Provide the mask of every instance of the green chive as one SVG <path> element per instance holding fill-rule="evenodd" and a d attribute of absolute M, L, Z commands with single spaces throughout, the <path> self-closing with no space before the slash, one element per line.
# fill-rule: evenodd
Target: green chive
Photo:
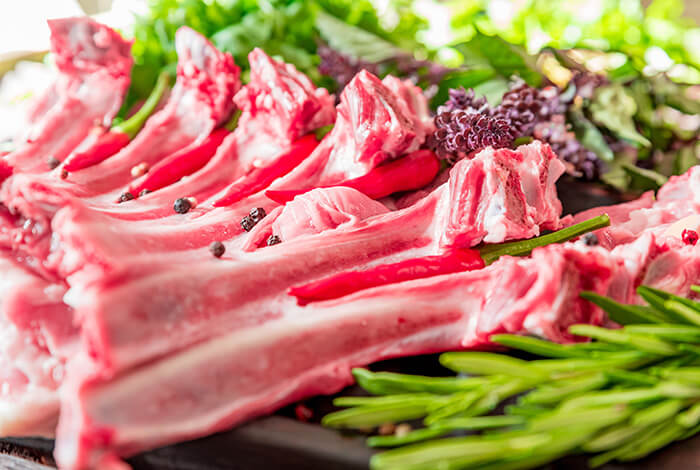
<path fill-rule="evenodd" d="M 582 357 L 588 357 L 588 352 L 579 350 L 574 346 L 560 344 L 531 337 L 505 334 L 500 334 L 490 336 L 490 341 L 506 346 L 512 349 L 516 349 L 541 356 L 546 357 L 559 358 Z"/>
<path fill-rule="evenodd" d="M 524 256 L 530 254 L 535 248 L 557 243 L 562 243 L 590 232 L 610 225 L 610 218 L 606 215 L 601 215 L 573 225 L 555 232 L 530 239 L 485 246 L 479 250 L 486 265 L 490 264 L 496 260 L 501 256 Z"/>
<path fill-rule="evenodd" d="M 676 419 L 677 423 L 681 425 L 686 428 L 692 428 L 700 424 L 700 402 L 696 403 L 684 412 L 678 415 Z"/>
<path fill-rule="evenodd" d="M 398 393 L 421 392 L 428 392 L 438 394 L 446 394 L 473 389 L 492 384 L 494 379 L 487 378 L 430 377 L 383 372 L 372 372 L 365 369 L 355 368 L 352 372 L 358 384 L 369 393 L 376 395 L 385 395 Z"/>
<path fill-rule="evenodd" d="M 681 399 L 670 399 L 662 401 L 647 408 L 640 410 L 631 417 L 630 422 L 631 426 L 644 426 L 653 425 L 670 419 L 680 412 L 686 405 L 686 401 Z"/>
<path fill-rule="evenodd" d="M 454 353 L 445 353 L 440 356 L 440 363 L 445 367 L 457 372 L 481 375 L 493 375 L 494 373 L 533 380 L 545 380 L 547 375 L 534 368 L 530 367 L 530 363 L 527 361 L 507 356 L 501 354 L 480 352 L 456 352 Z"/>
<path fill-rule="evenodd" d="M 621 304 L 607 297 L 601 296 L 593 292 L 581 292 L 581 297 L 590 301 L 604 310 L 608 315 L 610 319 L 621 325 L 655 323 L 661 323 L 665 320 L 665 316 L 659 313 L 653 308 L 642 306 Z"/>
<path fill-rule="evenodd" d="M 575 335 L 588 337 L 607 342 L 623 345 L 629 345 L 642 351 L 654 354 L 671 356 L 678 354 L 678 350 L 673 344 L 652 336 L 638 334 L 628 333 L 622 330 L 612 330 L 591 325 L 573 325 L 569 328 L 569 332 Z"/>
<path fill-rule="evenodd" d="M 403 435 L 372 436 L 367 439 L 367 445 L 374 448 L 379 447 L 396 447 L 441 437 L 449 433 L 451 429 L 443 428 L 423 428 L 421 429 L 415 430 Z"/>
<path fill-rule="evenodd" d="M 524 424 L 527 419 L 517 416 L 502 416 L 485 416 L 477 417 L 455 418 L 445 420 L 435 423 L 433 427 L 442 429 L 457 430 L 480 430 L 513 426 Z"/>

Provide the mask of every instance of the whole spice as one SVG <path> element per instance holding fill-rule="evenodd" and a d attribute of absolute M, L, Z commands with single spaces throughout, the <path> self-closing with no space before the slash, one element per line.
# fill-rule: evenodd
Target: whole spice
<path fill-rule="evenodd" d="M 249 232 L 254 228 L 255 224 L 255 223 L 252 218 L 248 215 L 244 217 L 243 217 L 240 223 L 241 227 L 247 232 Z"/>
<path fill-rule="evenodd" d="M 52 170 L 58 167 L 61 163 L 58 159 L 52 156 L 47 159 L 47 163 L 48 167 Z"/>
<path fill-rule="evenodd" d="M 698 241 L 699 237 L 699 235 L 697 231 L 689 229 L 685 229 L 682 233 L 682 239 L 685 244 L 690 245 L 696 245 Z"/>
<path fill-rule="evenodd" d="M 138 195 L 140 196 L 138 197 L 142 197 L 150 193 L 151 193 L 151 191 L 147 189 L 144 189 L 140 191 Z"/>
<path fill-rule="evenodd" d="M 596 246 L 599 244 L 599 240 L 596 234 L 591 232 L 584 235 L 582 238 L 584 242 L 587 246 Z"/>
<path fill-rule="evenodd" d="M 131 170 L 131 175 L 133 178 L 137 178 L 147 173 L 149 169 L 149 165 L 146 163 L 141 163 L 139 164 L 134 166 Z"/>
<path fill-rule="evenodd" d="M 396 425 L 390 421 L 379 426 L 378 431 L 377 429 L 378 434 L 383 436 L 392 435 L 394 434 L 396 430 Z"/>
<path fill-rule="evenodd" d="M 268 246 L 272 246 L 278 244 L 282 242 L 281 238 L 277 235 L 271 235 L 267 240 L 267 244 Z"/>
<path fill-rule="evenodd" d="M 191 202 L 186 198 L 178 198 L 174 203 L 174 211 L 180 214 L 185 214 L 189 212 L 192 208 Z"/>
<path fill-rule="evenodd" d="M 134 198 L 133 194 L 129 192 L 124 192 L 126 193 L 121 194 L 119 198 L 119 202 L 126 202 L 134 199 Z"/>
<path fill-rule="evenodd" d="M 267 215 L 265 210 L 262 208 L 255 208 L 250 211 L 249 215 L 253 223 L 256 224 L 261 220 Z"/>
<path fill-rule="evenodd" d="M 211 243 L 209 247 L 209 251 L 211 252 L 214 257 L 218 258 L 222 257 L 226 250 L 226 249 L 223 243 L 219 241 L 215 241 Z"/>
<path fill-rule="evenodd" d="M 313 416 L 313 411 L 304 404 L 300 403 L 295 406 L 295 415 L 298 420 L 302 422 L 309 422 Z"/>

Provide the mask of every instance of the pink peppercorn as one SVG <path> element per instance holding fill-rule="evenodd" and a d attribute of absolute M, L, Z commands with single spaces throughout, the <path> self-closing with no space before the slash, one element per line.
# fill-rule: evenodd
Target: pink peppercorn
<path fill-rule="evenodd" d="M 694 245 L 698 242 L 699 236 L 697 232 L 695 230 L 685 229 L 682 233 L 682 239 L 685 244 L 690 245 Z"/>

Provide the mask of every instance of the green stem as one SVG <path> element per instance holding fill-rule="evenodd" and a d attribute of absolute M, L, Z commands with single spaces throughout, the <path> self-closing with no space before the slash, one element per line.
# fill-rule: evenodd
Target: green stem
<path fill-rule="evenodd" d="M 127 120 L 113 127 L 111 131 L 124 133 L 128 135 L 131 140 L 140 130 L 143 126 L 145 122 L 155 109 L 160 101 L 170 81 L 170 75 L 166 72 L 162 72 L 159 77 L 154 88 L 149 96 L 138 111 Z"/>
<path fill-rule="evenodd" d="M 552 244 L 565 242 L 589 232 L 603 228 L 610 225 L 610 219 L 608 215 L 604 214 L 557 231 L 531 239 L 484 246 L 479 250 L 486 265 L 493 263 L 500 257 L 505 255 L 514 256 L 524 256 L 529 254 L 536 248 Z"/>

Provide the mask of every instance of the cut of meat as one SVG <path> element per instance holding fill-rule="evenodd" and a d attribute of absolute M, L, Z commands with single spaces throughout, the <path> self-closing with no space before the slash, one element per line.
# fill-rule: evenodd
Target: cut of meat
<path fill-rule="evenodd" d="M 577 296 L 583 290 L 591 290 L 627 302 L 637 301 L 633 289 L 642 282 L 685 293 L 700 274 L 700 247 L 682 244 L 679 239 L 657 234 L 659 227 L 644 227 L 634 244 L 620 244 L 613 250 L 587 246 L 585 241 L 536 249 L 530 258 L 505 257 L 485 269 L 408 281 L 363 290 L 348 296 L 303 307 L 276 292 L 291 280 L 305 279 L 343 268 L 343 263 L 368 265 L 357 246 L 372 257 L 383 246 L 396 246 L 402 235 L 377 236 L 382 226 L 401 221 L 402 214 L 431 214 L 448 207 L 436 194 L 458 191 L 457 181 L 473 181 L 463 168 L 480 169 L 479 158 L 457 164 L 449 182 L 408 209 L 371 216 L 348 227 L 343 224 L 319 233 L 305 233 L 279 245 L 254 251 L 249 258 L 237 253 L 227 261 L 214 260 L 200 268 L 190 264 L 181 280 L 191 291 L 180 296 L 175 269 L 160 269 L 161 274 L 148 274 L 132 284 L 112 284 L 111 289 L 93 290 L 94 298 L 75 292 L 87 304 L 102 299 L 95 312 L 104 322 L 86 327 L 100 332 L 89 344 L 112 340 L 112 352 L 133 353 L 160 340 L 155 336 L 135 338 L 139 346 L 122 343 L 130 338 L 115 335 L 139 321 L 137 331 L 143 332 L 145 312 L 165 312 L 154 320 L 168 333 L 168 341 L 177 341 L 178 322 L 186 321 L 187 333 L 197 336 L 196 342 L 154 361 L 116 373 L 118 361 L 100 365 L 95 359 L 107 350 L 87 349 L 93 357 L 83 356 L 81 370 L 98 370 L 101 374 L 77 373 L 72 375 L 59 433 L 58 457 L 62 462 L 79 467 L 104 455 L 128 454 L 156 445 L 216 432 L 305 396 L 336 391 L 350 382 L 349 368 L 385 358 L 487 345 L 490 334 L 505 332 L 533 334 L 560 341 L 572 341 L 566 326 L 576 323 L 604 324 L 604 312 Z M 622 226 L 632 219 L 623 213 L 657 206 L 682 217 L 681 204 L 688 205 L 697 168 L 670 183 L 652 206 L 646 202 L 617 207 L 615 217 Z M 139 299 L 160 299 L 152 306 L 130 312 L 122 301 L 127 291 Z M 421 240 L 420 231 L 406 219 L 400 225 L 408 240 Z M 415 254 L 432 246 L 428 237 L 426 246 L 403 246 L 398 252 Z M 218 327 L 199 337 L 196 325 L 206 321 Z M 315 190 L 303 196 L 310 199 L 329 190 Z M 310 205 L 311 216 L 326 205 Z M 667 265 L 678 267 L 682 259 L 686 263 L 682 269 L 663 269 Z M 184 320 L 186 307 L 198 312 Z M 268 216 L 283 220 L 283 210 Z M 379 259 L 397 258 L 384 251 Z M 490 152 L 483 152 L 494 162 L 500 160 Z M 120 307 L 110 315 L 109 304 Z M 536 155 L 523 150 L 524 159 Z M 196 378 L 182 383 L 182 375 Z M 509 214 L 527 214 L 525 208 Z M 333 257 L 323 255 L 333 247 Z M 499 179 L 509 186 L 510 177 Z M 300 226 L 309 223 L 301 216 Z M 218 312 L 215 322 L 210 313 Z"/>
<path fill-rule="evenodd" d="M 651 192 L 646 193 L 639 199 L 631 202 L 610 207 L 601 207 L 582 212 L 575 217 L 576 222 L 607 212 L 611 217 L 613 224 L 609 227 L 596 232 L 602 245 L 608 248 L 633 241 L 643 230 L 655 228 L 654 233 L 662 234 L 668 229 L 669 225 L 686 217 L 700 215 L 700 166 L 695 166 L 682 175 L 672 177 L 658 192 L 655 198 Z"/>
<path fill-rule="evenodd" d="M 309 218 L 321 217 L 320 229 L 251 253 L 234 253 L 218 260 L 211 258 L 196 263 L 170 258 L 160 266 L 152 260 L 128 267 L 134 271 L 103 283 L 76 282 L 66 298 L 80 317 L 86 353 L 78 369 L 95 373 L 72 373 L 61 432 L 68 440 L 58 455 L 66 464 L 75 465 L 77 460 L 94 458 L 90 446 L 105 446 L 128 452 L 177 438 L 210 432 L 261 412 L 260 405 L 270 410 L 291 398 L 313 392 L 315 384 L 325 384 L 316 392 L 335 390 L 349 380 L 347 366 L 385 357 L 457 347 L 466 342 L 459 324 L 467 321 L 467 309 L 458 312 L 446 303 L 446 310 L 437 312 L 424 308 L 407 316 L 405 327 L 397 318 L 403 305 L 382 315 L 372 314 L 342 313 L 299 309 L 285 291 L 290 284 L 347 268 L 440 250 L 441 223 L 448 219 L 439 213 L 462 209 L 496 218 L 503 224 L 502 238 L 509 238 L 508 229 L 519 233 L 535 231 L 524 188 L 517 186 L 520 171 L 527 169 L 525 179 L 532 177 L 533 166 L 543 173 L 535 179 L 554 185 L 549 173 L 561 174 L 559 161 L 546 147 L 536 142 L 520 153 L 506 150 L 483 152 L 471 160 L 463 160 L 453 170 L 453 176 L 458 182 L 480 180 L 498 195 L 501 181 L 516 196 L 499 211 L 483 209 L 492 201 L 487 191 L 480 192 L 484 197 L 462 201 L 466 188 L 450 181 L 414 206 L 393 213 L 370 207 L 379 204 L 358 193 L 348 199 L 351 189 L 318 189 L 301 197 L 310 199 L 306 205 L 284 207 L 278 218 L 284 220 L 288 208 L 291 223 L 307 226 Z M 221 385 L 211 384 L 211 390 L 222 390 L 220 399 L 239 387 L 242 395 L 251 394 L 237 404 L 191 404 L 213 420 L 199 415 L 193 420 L 164 432 L 134 424 L 137 440 L 117 423 L 107 422 L 92 405 L 93 388 L 119 389 L 133 372 L 120 372 L 168 354 L 200 357 L 200 346 L 209 352 L 222 334 L 234 336 L 234 341 L 259 351 L 261 360 L 272 361 L 281 342 L 290 346 L 306 342 L 317 348 L 318 362 L 310 362 L 305 354 L 281 376 L 292 382 L 253 384 L 261 377 L 240 378 L 249 385 L 231 383 L 221 376 Z M 154 408 L 180 417 L 197 411 L 184 404 L 177 388 L 169 401 L 156 396 L 152 402 Z M 345 221 L 330 216 L 351 205 L 370 208 L 365 220 Z M 158 360 L 146 368 L 151 377 L 160 377 L 160 366 L 171 372 L 171 358 Z M 347 327 L 347 342 L 324 336 L 323 332 Z M 483 172 L 494 161 L 501 173 L 493 182 Z M 240 341 L 240 337 L 268 338 L 259 345 Z M 557 227 L 559 217 L 550 211 L 554 220 L 540 220 L 542 225 Z M 271 400 L 255 394 L 264 388 L 279 398 Z M 399 346 L 415 335 L 415 350 Z M 329 370 L 337 370 L 342 380 L 325 377 Z M 226 351 L 218 350 L 233 368 L 235 362 Z M 139 386 L 115 393 L 126 398 Z M 454 330 L 452 341 L 443 337 L 448 326 Z M 463 242 L 476 245 L 481 240 L 478 236 Z M 230 412 L 250 400 L 244 411 Z M 168 407 L 179 402 L 179 415 Z M 480 174 L 483 178 L 468 178 L 469 171 Z M 528 187 L 527 192 L 548 190 Z M 531 165 L 524 165 L 523 158 L 531 159 Z M 439 294 L 431 287 L 431 297 Z M 321 195 L 320 203 L 310 204 Z M 388 325 L 397 330 L 389 333 Z"/>
<path fill-rule="evenodd" d="M 92 265 L 96 269 L 76 272 L 68 279 L 72 287 L 67 298 L 82 321 L 82 333 L 91 354 L 107 373 L 112 373 L 205 339 L 222 331 L 260 323 L 270 316 L 278 316 L 281 312 L 269 311 L 270 295 L 286 296 L 287 287 L 345 270 L 441 253 L 447 249 L 474 246 L 485 238 L 484 226 L 492 227 L 491 240 L 495 242 L 539 234 L 539 227 L 558 227 L 557 210 L 542 210 L 549 218 L 533 217 L 528 193 L 549 193 L 550 189 L 527 187 L 530 178 L 552 186 L 564 168 L 548 146 L 537 142 L 517 151 L 487 149 L 472 159 L 460 162 L 453 168 L 450 181 L 416 204 L 403 210 L 385 213 L 380 204 L 351 189 L 318 189 L 302 196 L 277 213 L 264 218 L 273 230 L 284 230 L 283 244 L 247 252 L 232 249 L 220 260 L 213 259 L 206 251 L 159 253 L 109 260 L 109 265 L 120 269 L 106 271 L 101 258 L 79 258 L 83 266 Z M 91 247 L 81 237 L 81 244 L 66 251 L 72 254 Z M 96 228 L 79 221 L 73 228 L 99 233 Z M 472 237 L 460 236 L 457 221 L 464 221 L 462 231 Z M 446 232 L 460 241 L 445 243 Z M 500 171 L 493 177 L 488 175 L 492 164 Z M 347 217 L 350 209 L 357 211 L 359 217 Z M 161 335 L 164 327 L 170 332 L 167 336 Z M 533 176 L 535 167 L 541 176 Z M 451 231 L 444 228 L 451 223 Z M 67 236 L 63 243 L 71 243 Z"/>
<path fill-rule="evenodd" d="M 137 200 L 117 205 L 112 202 L 119 193 L 110 193 L 110 209 L 99 209 L 89 201 L 59 197 L 63 206 L 50 221 L 53 245 L 45 243 L 43 254 L 31 253 L 42 260 L 47 270 L 67 276 L 92 264 L 106 271 L 118 271 L 133 260 L 164 252 L 163 256 L 177 258 L 182 256 L 172 251 L 204 247 L 216 240 L 230 240 L 237 236 L 239 247 L 246 239 L 239 223 L 252 207 L 271 209 L 276 205 L 260 191 L 229 206 L 215 209 L 195 191 L 201 181 L 210 182 L 213 176 L 220 181 L 227 176 L 221 167 L 207 165 L 189 179 L 155 192 Z M 355 95 L 368 96 L 376 102 L 371 107 L 376 111 L 381 106 L 390 107 L 384 112 L 396 121 L 393 128 L 406 127 L 401 132 L 408 135 L 424 137 L 426 130 L 422 118 L 408 113 L 411 108 L 398 96 L 382 102 L 368 94 L 367 89 L 383 88 L 383 83 L 374 77 L 364 76 L 346 87 L 339 109 L 353 122 L 338 123 L 320 146 L 291 173 L 273 182 L 271 187 L 291 183 L 298 187 L 314 178 L 311 167 L 323 168 L 344 165 L 339 159 L 352 163 L 355 154 L 341 149 L 352 129 L 364 127 L 372 131 L 353 137 L 353 148 L 358 146 L 371 147 L 365 140 L 377 142 L 386 130 L 384 124 L 377 121 L 375 116 L 352 109 L 351 104 L 357 105 Z M 285 81 L 283 85 L 294 93 L 292 102 L 303 108 L 318 109 L 322 119 L 315 114 L 289 114 L 295 117 L 284 124 L 290 131 L 276 140 L 268 139 L 277 149 L 290 145 L 299 129 L 307 130 L 312 124 L 296 122 L 301 116 L 313 123 L 327 123 L 330 100 L 327 95 L 298 85 L 290 86 L 292 69 L 275 61 L 274 66 L 283 69 L 284 73 L 255 73 L 263 78 L 275 76 Z M 226 168 L 235 169 L 244 154 L 253 155 L 246 145 L 248 136 L 259 127 L 258 120 L 270 121 L 269 114 L 260 106 L 245 108 L 240 127 L 225 140 L 211 162 L 231 161 Z M 48 197 L 56 188 L 41 190 L 21 177 L 14 177 L 5 186 L 5 196 L 11 205 L 43 208 L 60 205 Z M 395 148 L 384 142 L 380 154 L 393 158 L 420 145 L 419 137 L 413 137 L 410 142 L 398 141 Z M 185 216 L 173 213 L 172 204 L 176 198 L 192 196 L 199 200 L 198 207 Z M 151 206 L 157 200 L 160 206 L 148 217 L 141 208 L 144 203 Z M 334 173 L 320 183 L 342 180 L 350 174 Z M 269 60 L 252 60 L 253 66 L 270 67 Z M 263 87 L 256 87 L 256 101 L 266 101 L 260 91 Z M 417 92 L 414 86 L 401 82 L 407 93 Z M 264 161 L 267 145 L 256 155 Z M 164 216 L 166 211 L 170 216 L 159 218 L 159 223 L 153 224 L 154 215 Z M 384 87 L 382 96 L 391 96 L 389 89 Z M 212 186 L 208 183 L 205 195 L 211 193 Z M 161 194 L 168 194 L 172 199 L 164 200 Z M 309 80 L 302 76 L 295 81 L 302 82 Z M 114 162 L 118 155 L 104 162 Z M 24 250 L 21 243 L 15 249 Z M 247 97 L 247 86 L 242 93 Z M 238 139 L 243 139 L 239 148 Z"/>
<path fill-rule="evenodd" d="M 117 207 L 118 194 L 131 180 L 131 167 L 140 164 L 152 164 L 183 147 L 196 145 L 210 134 L 215 127 L 227 120 L 233 110 L 233 96 L 239 87 L 238 70 L 230 55 L 219 53 L 204 37 L 187 28 L 178 31 L 176 46 L 181 59 L 178 69 L 178 80 L 165 107 L 149 119 L 144 127 L 131 143 L 120 152 L 99 164 L 73 174 L 65 181 L 58 179 L 55 174 L 14 173 L 3 185 L 0 195 L 3 202 L 15 216 L 13 226 L 0 230 L 0 245 L 10 247 L 36 259 L 41 273 L 52 273 L 50 265 L 46 264 L 47 257 L 56 241 L 51 226 L 55 213 L 75 207 Z"/>
<path fill-rule="evenodd" d="M 213 433 L 313 394 L 335 392 L 351 381 L 350 368 L 386 358 L 489 345 L 490 334 L 528 333 L 562 342 L 575 341 L 566 328 L 573 323 L 605 324 L 604 312 L 579 297 L 581 290 L 591 290 L 625 302 L 637 301 L 635 289 L 641 282 L 684 294 L 700 275 L 700 248 L 680 239 L 683 229 L 700 227 L 700 166 L 637 201 L 565 218 L 554 187 L 565 167 L 547 145 L 537 141 L 514 150 L 489 148 L 455 164 L 438 182 L 433 181 L 441 168 L 425 137 L 433 130 L 426 98 L 412 83 L 389 76 L 382 80 L 363 70 L 345 88 L 335 110 L 333 98 L 292 67 L 256 49 L 250 54 L 250 82 L 240 90 L 239 71 L 230 56 L 215 49 L 203 36 L 184 26 L 177 33 L 178 79 L 165 104 L 125 148 L 94 165 L 76 170 L 62 180 L 36 159 L 42 152 L 61 160 L 89 137 L 97 115 L 103 132 L 121 103 L 129 78 L 128 45 L 112 31 L 89 20 L 64 20 L 52 24 L 61 77 L 35 107 L 35 117 L 45 110 L 32 134 L 33 141 L 3 158 L 0 166 L 0 434 L 52 434 L 60 405 L 56 454 L 61 467 L 70 470 L 119 467 L 119 457 L 164 444 Z M 590 239 L 535 249 L 529 258 L 502 257 L 488 267 L 474 246 L 533 237 L 571 222 L 608 211 L 612 227 L 598 231 L 599 246 L 589 246 Z M 309 289 L 325 279 L 363 279 L 330 293 Z M 397 202 L 379 200 L 399 191 L 428 189 L 403 196 Z M 336 122 L 320 143 L 313 131 Z M 239 107 L 235 130 L 225 125 Z M 208 251 L 210 242 L 221 242 L 227 249 Z M 57 119 L 75 119 L 77 124 L 55 124 Z"/>
<path fill-rule="evenodd" d="M 0 259 L 0 375 L 0 435 L 24 436 L 53 435 L 58 418 L 59 399 L 57 390 L 64 374 L 64 363 L 69 354 L 77 348 L 78 336 L 77 329 L 73 326 L 71 310 L 61 301 L 66 290 L 65 286 L 52 284 L 43 280 L 21 267 L 6 252 L 0 252 Z"/>
<path fill-rule="evenodd" d="M 573 323 L 601 324 L 606 320 L 602 311 L 578 296 L 582 289 L 608 295 L 624 303 L 636 300 L 633 290 L 620 289 L 621 277 L 630 285 L 647 284 L 683 294 L 700 275 L 700 247 L 682 244 L 677 240 L 658 240 L 649 228 L 635 244 L 621 245 L 611 251 L 586 245 L 584 241 L 536 249 L 530 258 L 505 257 L 485 269 L 399 283 L 361 291 L 341 299 L 299 307 L 285 299 L 258 305 L 254 310 L 267 312 L 262 323 L 226 327 L 224 334 L 104 381 L 90 377 L 71 383 L 71 389 L 59 429 L 59 460 L 79 467 L 106 453 L 129 454 L 149 447 L 216 432 L 299 399 L 319 393 L 334 393 L 351 382 L 350 368 L 391 357 L 484 346 L 493 333 L 531 334 L 565 342 L 573 340 L 566 328 Z M 279 267 L 267 278 L 254 274 L 265 285 L 276 278 L 284 268 Z M 229 308 L 231 316 L 248 311 L 245 306 L 234 302 Z M 216 309 L 227 308 L 217 302 Z M 204 284 L 215 283 L 210 277 Z"/>
<path fill-rule="evenodd" d="M 557 247 L 558 251 L 534 260 L 506 259 L 484 270 L 438 277 L 377 288 L 344 299 L 302 308 L 286 302 L 279 306 L 285 312 L 259 325 L 237 329 L 155 363 L 138 368 L 105 383 L 89 382 L 67 394 L 69 401 L 59 429 L 60 445 L 57 456 L 61 462 L 74 464 L 85 458 L 95 458 L 90 445 L 128 454 L 149 447 L 219 431 L 307 396 L 335 392 L 351 382 L 350 368 L 385 358 L 463 348 L 485 343 L 489 334 L 502 331 L 527 332 L 525 324 L 529 315 L 544 317 L 549 321 L 532 327 L 531 331 L 561 337 L 567 322 L 587 321 L 595 323 L 603 320 L 600 311 L 581 300 L 573 301 L 582 287 L 603 293 L 612 272 L 602 249 L 596 258 L 572 248 Z M 535 263 L 548 263 L 546 272 L 533 268 Z M 560 285 L 562 290 L 552 292 L 553 283 Z M 267 302 L 271 309 L 278 302 Z"/>
<path fill-rule="evenodd" d="M 130 53 L 131 44 L 111 29 L 88 18 L 72 18 L 48 21 L 51 32 L 51 47 L 59 73 L 57 80 L 48 92 L 38 100 L 32 112 L 33 121 L 25 142 L 21 143 L 17 150 L 5 156 L 4 160 L 19 171 L 49 171 L 47 159 L 54 158 L 61 161 L 85 138 L 95 126 L 108 126 L 118 111 L 130 82 L 130 70 L 133 62 Z"/>

